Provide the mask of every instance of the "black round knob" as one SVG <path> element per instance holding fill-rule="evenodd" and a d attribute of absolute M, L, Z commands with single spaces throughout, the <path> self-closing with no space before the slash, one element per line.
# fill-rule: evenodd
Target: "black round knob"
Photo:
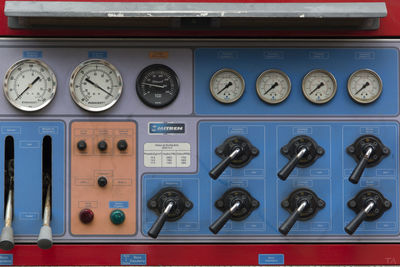
<path fill-rule="evenodd" d="M 100 178 L 99 176 L 97 183 L 98 181 L 98 185 L 101 187 L 105 187 L 107 184 L 107 178 L 103 176 L 101 176 Z"/>
<path fill-rule="evenodd" d="M 86 144 L 85 140 L 80 140 L 79 142 L 78 140 L 77 146 L 78 150 L 82 151 L 86 149 L 87 148 L 87 144 Z"/>
<path fill-rule="evenodd" d="M 103 140 L 99 142 L 98 145 L 98 149 L 101 151 L 105 151 L 107 148 L 107 142 Z"/>
<path fill-rule="evenodd" d="M 125 141 L 127 140 L 122 140 L 124 139 L 120 140 L 119 140 L 117 144 L 117 148 L 121 151 L 125 151 L 127 149 L 128 145 L 129 144 Z"/>

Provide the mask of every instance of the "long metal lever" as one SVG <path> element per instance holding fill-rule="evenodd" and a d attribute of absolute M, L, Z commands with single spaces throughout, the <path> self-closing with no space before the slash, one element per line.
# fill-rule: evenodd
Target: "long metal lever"
<path fill-rule="evenodd" d="M 370 158 L 373 151 L 373 147 L 369 146 L 365 154 L 359 162 L 356 167 L 353 171 L 349 178 L 349 181 L 354 184 L 357 184 L 359 181 L 365 168 L 366 168 L 368 161 Z"/>
<path fill-rule="evenodd" d="M 14 245 L 14 240 L 12 224 L 13 218 L 13 196 L 14 178 L 12 175 L 10 178 L 9 190 L 6 207 L 5 218 L 5 224 L 1 232 L 0 241 L 0 249 L 5 250 L 9 250 L 13 249 Z"/>
<path fill-rule="evenodd" d="M 286 180 L 297 164 L 307 151 L 307 148 L 303 147 L 297 154 L 297 155 L 290 160 L 279 172 L 278 175 L 279 178 L 283 180 Z"/>
<path fill-rule="evenodd" d="M 299 206 L 285 221 L 279 228 L 279 230 L 283 235 L 287 235 L 300 216 L 301 212 L 307 207 L 308 204 L 309 203 L 305 200 L 301 202 Z"/>
<path fill-rule="evenodd" d="M 233 213 L 237 211 L 240 207 L 242 202 L 236 201 L 233 206 L 222 214 L 211 226 L 209 226 L 210 231 L 214 233 L 215 234 L 217 234 L 231 217 L 232 217 Z"/>
<path fill-rule="evenodd" d="M 53 244 L 52 235 L 52 230 L 50 226 L 51 214 L 51 200 L 50 193 L 51 187 L 50 182 L 47 187 L 47 191 L 46 196 L 44 209 L 43 216 L 43 225 L 40 230 L 37 243 L 39 247 L 43 249 L 47 249 L 51 248 Z"/>
<path fill-rule="evenodd" d="M 372 201 L 370 201 L 366 207 L 358 213 L 354 219 L 345 227 L 345 231 L 350 235 L 352 235 L 360 225 L 365 219 L 369 213 L 375 205 L 376 204 Z"/>

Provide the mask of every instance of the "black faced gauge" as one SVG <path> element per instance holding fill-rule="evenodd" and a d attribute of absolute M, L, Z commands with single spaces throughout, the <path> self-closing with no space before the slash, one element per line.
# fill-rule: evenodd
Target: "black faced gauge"
<path fill-rule="evenodd" d="M 56 78 L 50 67 L 40 60 L 34 59 L 24 59 L 17 62 L 9 68 L 4 79 L 3 89 L 6 97 L 10 104 L 19 109 L 25 111 L 36 111 L 41 109 L 48 105 L 55 96 L 57 84 Z"/>
<path fill-rule="evenodd" d="M 315 104 L 323 104 L 328 102 L 336 95 L 337 85 L 335 77 L 329 72 L 321 69 L 317 69 L 309 72 L 303 79 L 302 86 L 302 90 L 304 95 L 306 99 Z"/>
<path fill-rule="evenodd" d="M 179 79 L 176 73 L 172 69 L 167 66 L 160 64 L 155 64 L 149 66 L 142 70 L 137 78 L 136 83 L 136 88 L 137 94 L 143 103 L 151 107 L 159 108 L 164 107 L 170 104 L 175 100 L 178 95 L 180 87 Z"/>
<path fill-rule="evenodd" d="M 291 85 L 289 77 L 283 72 L 279 70 L 274 69 L 270 69 L 265 71 L 261 73 L 256 82 L 256 90 L 258 95 L 261 100 L 267 103 L 272 104 L 277 104 L 283 102 L 289 96 L 291 89 Z"/>
<path fill-rule="evenodd" d="M 349 96 L 356 102 L 362 104 L 368 104 L 373 102 L 378 99 L 382 92 L 382 81 L 379 75 L 375 72 L 371 70 L 367 69 L 361 69 L 356 71 L 349 77 L 347 85 Z"/>
<path fill-rule="evenodd" d="M 244 92 L 245 88 L 245 83 L 243 77 L 237 71 L 230 69 L 221 69 L 213 74 L 210 81 L 210 89 L 211 93 L 215 100 L 225 104 L 229 104 L 235 102 L 240 99 Z"/>
<path fill-rule="evenodd" d="M 122 78 L 118 70 L 111 64 L 104 60 L 98 59 L 91 59 L 86 61 L 85 61 L 78 65 L 73 72 L 70 79 L 70 92 L 73 99 L 77 105 L 86 110 L 94 112 L 98 112 L 106 110 L 112 107 L 117 102 L 121 95 L 123 86 Z"/>

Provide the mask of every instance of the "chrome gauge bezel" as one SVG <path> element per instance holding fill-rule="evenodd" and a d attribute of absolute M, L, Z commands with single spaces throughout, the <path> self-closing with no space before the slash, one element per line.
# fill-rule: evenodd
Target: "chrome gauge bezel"
<path fill-rule="evenodd" d="M 13 64 L 7 71 L 4 78 L 3 89 L 4 94 L 9 103 L 16 108 L 23 111 L 31 112 L 40 110 L 47 106 L 54 98 L 56 94 L 57 88 L 57 80 L 55 75 L 53 71 L 50 66 L 45 63 L 41 60 L 37 59 L 22 59 Z M 10 82 L 9 80 L 11 75 L 14 71 L 16 69 L 22 64 L 31 64 L 29 63 L 38 65 L 44 68 L 48 75 L 51 79 L 51 94 L 49 98 L 44 102 L 40 105 L 36 107 L 28 107 L 20 104 L 16 102 L 10 95 Z"/>
<path fill-rule="evenodd" d="M 209 87 L 211 93 L 214 99 L 219 102 L 225 104 L 229 104 L 233 103 L 237 101 L 243 96 L 245 89 L 245 83 L 244 79 L 240 73 L 232 69 L 228 68 L 224 68 L 219 70 L 213 74 L 210 80 Z M 220 97 L 216 95 L 213 89 L 213 83 L 216 78 L 222 73 L 224 73 L 225 72 L 230 72 L 237 76 L 239 79 L 241 83 L 242 89 L 239 95 L 235 98 L 231 100 L 229 100 L 218 98 Z"/>
<path fill-rule="evenodd" d="M 369 104 L 375 101 L 381 96 L 383 89 L 383 85 L 381 77 L 374 71 L 370 69 L 364 68 L 366 69 L 360 69 L 354 72 L 349 76 L 347 84 L 347 89 L 348 93 L 352 100 L 358 103 L 363 104 Z M 378 89 L 378 94 L 376 95 L 371 99 L 365 100 L 359 99 L 354 96 L 351 91 L 351 83 L 353 79 L 356 75 L 360 73 L 361 72 L 367 72 L 372 75 L 377 79 L 379 88 Z"/>
<path fill-rule="evenodd" d="M 116 67 L 107 61 L 102 59 L 90 59 L 80 63 L 74 70 L 71 75 L 69 84 L 71 97 L 76 104 L 83 109 L 92 112 L 99 112 L 107 110 L 114 106 L 117 102 L 121 96 L 123 87 L 123 82 L 122 77 L 120 73 Z M 112 101 L 106 105 L 99 107 L 92 107 L 85 104 L 79 99 L 75 93 L 74 85 L 77 74 L 84 68 L 92 64 L 100 64 L 105 66 L 111 69 L 116 77 L 120 85 L 116 89 L 116 94 Z"/>
<path fill-rule="evenodd" d="M 259 75 L 256 81 L 256 91 L 259 98 L 266 103 L 276 105 L 274 104 L 278 104 L 286 100 L 290 94 L 291 90 L 291 82 L 289 76 L 284 72 L 280 70 L 276 69 L 270 69 L 266 70 Z M 270 74 L 271 73 L 277 73 L 283 76 L 283 77 L 286 81 L 288 85 L 288 87 L 287 91 L 283 97 L 283 98 L 276 101 L 272 101 L 272 100 L 265 97 L 263 92 L 261 92 L 261 88 L 259 86 L 260 83 L 263 78 L 266 74 Z"/>
<path fill-rule="evenodd" d="M 324 104 L 332 100 L 336 94 L 337 90 L 337 83 L 335 78 L 333 74 L 328 71 L 321 69 L 315 69 L 313 70 L 312 70 L 305 75 L 302 82 L 302 91 L 305 98 L 309 101 L 314 104 Z M 309 77 L 318 72 L 321 73 L 325 74 L 330 78 L 332 82 L 334 87 L 333 89 L 333 93 L 326 99 L 322 101 L 315 101 L 314 99 L 310 98 L 308 94 L 306 93 L 305 84 L 307 81 Z"/>

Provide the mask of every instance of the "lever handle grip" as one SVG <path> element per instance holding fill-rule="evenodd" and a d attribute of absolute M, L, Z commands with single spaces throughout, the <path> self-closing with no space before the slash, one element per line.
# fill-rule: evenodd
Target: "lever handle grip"
<path fill-rule="evenodd" d="M 281 180 L 285 181 L 296 166 L 299 161 L 302 158 L 297 156 L 295 157 L 294 157 L 279 171 L 277 175 Z"/>
<path fill-rule="evenodd" d="M 52 230 L 50 226 L 44 225 L 43 225 L 40 230 L 40 231 L 37 242 L 38 246 L 42 249 L 47 249 L 51 248 L 53 244 L 52 235 Z"/>
<path fill-rule="evenodd" d="M 1 233 L 0 240 L 0 249 L 4 250 L 8 250 L 6 251 L 13 249 L 14 245 L 13 228 L 10 226 L 4 226 Z"/>
<path fill-rule="evenodd" d="M 366 157 L 362 157 L 362 158 L 359 162 L 356 167 L 351 174 L 349 178 L 349 181 L 354 184 L 357 184 L 359 181 L 364 170 L 365 169 L 368 162 L 368 158 Z"/>
<path fill-rule="evenodd" d="M 226 211 L 213 223 L 213 224 L 209 226 L 209 228 L 212 233 L 217 234 L 227 222 L 232 216 L 231 210 L 230 209 Z"/>
<path fill-rule="evenodd" d="M 157 238 L 160 232 L 166 221 L 168 214 L 168 213 L 163 212 L 157 219 L 148 232 L 148 235 L 153 238 Z"/>
<path fill-rule="evenodd" d="M 287 235 L 298 219 L 300 215 L 300 212 L 297 210 L 291 214 L 283 223 L 279 228 L 279 232 L 283 234 L 283 235 Z"/>
<path fill-rule="evenodd" d="M 233 159 L 234 158 L 232 158 L 228 156 L 219 163 L 209 172 L 209 176 L 214 179 L 217 179 L 224 171 L 229 165 Z"/>
<path fill-rule="evenodd" d="M 361 210 L 356 216 L 344 229 L 349 235 L 352 235 L 360 225 L 365 219 L 367 217 L 367 213 L 365 210 Z"/>

